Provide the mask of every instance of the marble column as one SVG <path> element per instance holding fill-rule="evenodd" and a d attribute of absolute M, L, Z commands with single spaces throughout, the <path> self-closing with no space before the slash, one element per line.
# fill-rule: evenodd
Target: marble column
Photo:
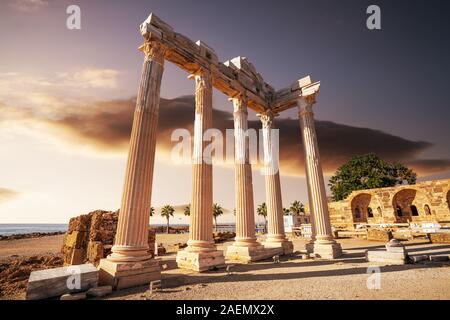
<path fill-rule="evenodd" d="M 216 249 L 213 238 L 213 218 L 212 214 L 213 200 L 212 162 L 211 155 L 205 155 L 204 151 L 208 143 L 203 138 L 205 131 L 212 128 L 212 76 L 209 70 L 202 69 L 190 78 L 195 79 L 195 88 L 196 86 L 195 99 L 196 103 L 195 110 L 194 135 L 194 141 L 192 163 L 192 190 L 190 224 L 190 231 L 188 243 L 188 247 L 184 250 L 178 252 L 177 257 L 178 267 L 199 271 L 205 271 L 212 267 L 223 266 L 224 262 L 223 252 Z"/>
<path fill-rule="evenodd" d="M 328 205 L 323 174 L 321 164 L 313 114 L 312 107 L 315 102 L 316 91 L 307 95 L 304 94 L 298 98 L 298 104 L 301 133 L 303 144 L 305 160 L 305 165 L 309 198 L 309 203 L 314 229 L 313 233 L 314 237 L 314 254 L 323 258 L 336 258 L 342 254 L 342 250 L 340 244 L 335 241 L 332 235 L 332 231 L 329 214 Z"/>
<path fill-rule="evenodd" d="M 252 171 L 249 154 L 248 118 L 247 101 L 245 96 L 241 95 L 232 99 L 234 108 L 234 116 L 235 160 L 235 190 L 236 212 L 236 237 L 233 245 L 228 247 L 226 257 L 232 260 L 252 261 L 259 260 L 261 257 L 263 246 L 256 240 L 255 229 L 255 218 L 252 177 Z"/>
<path fill-rule="evenodd" d="M 164 68 L 164 58 L 165 50 L 163 46 L 157 42 L 147 42 L 140 48 L 145 55 L 140 85 L 137 98 L 132 129 L 122 198 L 115 241 L 111 255 L 100 261 L 100 281 L 112 283 L 116 288 L 123 288 L 148 283 L 153 280 L 160 278 L 160 270 L 157 262 L 152 259 L 149 253 L 148 238 L 149 215 L 150 211 L 156 139 L 158 120 L 161 81 Z"/>
<path fill-rule="evenodd" d="M 274 136 L 273 127 L 274 114 L 270 111 L 259 115 L 262 123 L 264 158 L 264 164 L 263 173 L 265 177 L 266 200 L 268 227 L 268 234 L 264 245 L 266 248 L 279 247 L 283 248 L 283 254 L 293 253 L 293 246 L 292 242 L 287 240 L 284 229 L 284 215 L 282 201 L 278 157 L 278 149 L 274 143 L 273 138 Z"/>

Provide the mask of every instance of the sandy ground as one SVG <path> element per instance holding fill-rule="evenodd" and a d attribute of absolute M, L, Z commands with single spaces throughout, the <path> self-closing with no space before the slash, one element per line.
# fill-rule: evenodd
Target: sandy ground
<path fill-rule="evenodd" d="M 61 249 L 63 241 L 63 235 L 56 235 L 47 237 L 15 240 L 8 240 L 0 241 L 0 262 L 4 262 L 19 257 L 26 257 L 36 255 L 43 255 L 51 253 L 59 253 Z M 156 237 L 156 242 L 166 244 L 185 243 L 188 239 L 188 234 L 169 234 L 171 235 L 163 234 L 158 234 Z"/>
<path fill-rule="evenodd" d="M 36 255 L 42 255 L 50 253 L 60 253 L 63 241 L 63 235 L 57 235 L 48 237 L 12 240 L 8 240 L 0 241 L 0 262 L 7 261 L 14 258 L 21 257 L 26 257 Z"/>
<path fill-rule="evenodd" d="M 166 256 L 161 259 L 169 265 L 169 270 L 163 272 L 163 291 L 150 296 L 144 287 L 116 293 L 108 299 L 167 299 L 171 300 L 202 299 L 234 300 L 241 299 L 400 299 L 450 299 L 450 263 L 433 263 L 429 262 L 412 265 L 390 266 L 365 262 L 364 251 L 368 248 L 381 247 L 385 244 L 363 240 L 341 239 L 345 254 L 344 258 L 333 261 L 319 260 L 302 260 L 297 256 L 282 259 L 281 264 L 275 264 L 271 261 L 260 262 L 244 265 L 235 265 L 232 269 L 232 274 L 228 275 L 225 271 L 211 272 L 199 274 L 183 270 L 175 269 L 174 256 Z M 450 255 L 450 245 L 431 244 L 424 240 L 405 242 L 410 255 L 437 254 Z M 369 267 L 380 267 L 380 289 L 368 289 L 367 283 L 371 274 L 367 273 Z M 304 250 L 304 240 L 294 239 L 295 250 Z"/>
<path fill-rule="evenodd" d="M 450 299 L 450 262 L 436 263 L 427 262 L 413 265 L 397 266 L 386 266 L 381 264 L 367 263 L 364 259 L 364 251 L 368 248 L 383 247 L 383 243 L 352 239 L 339 239 L 345 253 L 343 258 L 331 261 L 317 259 L 301 260 L 298 255 L 282 258 L 278 265 L 270 261 L 259 262 L 245 265 L 237 264 L 232 267 L 232 274 L 228 275 L 224 270 L 199 274 L 176 268 L 175 255 L 167 255 L 159 258 L 170 267 L 163 274 L 163 290 L 150 296 L 147 291 L 147 287 L 134 288 L 114 293 L 107 299 L 218 299 L 222 300 L 233 299 Z M 0 241 L 0 261 L 26 256 L 59 252 L 62 242 L 62 235 L 42 238 Z M 450 255 L 450 245 L 431 244 L 424 240 L 404 242 L 410 255 L 431 254 L 439 254 Z M 379 266 L 380 272 L 380 289 L 368 289 L 367 282 L 370 276 L 367 272 L 369 266 Z M 156 239 L 160 243 L 167 244 L 187 241 L 188 234 L 172 235 L 159 234 Z M 294 239 L 295 250 L 303 250 L 305 241 L 301 239 Z M 218 246 L 223 250 L 229 243 Z"/>

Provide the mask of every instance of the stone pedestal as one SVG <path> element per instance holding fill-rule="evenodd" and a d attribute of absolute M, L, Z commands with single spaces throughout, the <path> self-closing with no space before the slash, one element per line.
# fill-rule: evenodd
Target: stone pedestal
<path fill-rule="evenodd" d="M 341 256 L 342 254 L 342 249 L 340 244 L 336 242 L 321 243 L 321 242 L 316 241 L 313 245 L 313 251 L 314 255 L 320 258 L 325 259 L 334 259 Z"/>
<path fill-rule="evenodd" d="M 117 262 L 106 259 L 102 259 L 99 266 L 100 270 L 99 277 L 99 284 L 103 286 L 110 285 L 116 290 L 143 285 L 147 285 L 152 281 L 161 279 L 161 269 L 158 261 L 153 259 L 140 262 Z"/>
<path fill-rule="evenodd" d="M 284 255 L 283 247 L 266 247 L 262 245 L 259 245 L 251 247 L 236 246 L 232 245 L 227 248 L 226 256 L 227 260 L 231 260 L 244 263 L 247 263 L 271 258 L 276 255 Z"/>
<path fill-rule="evenodd" d="M 176 259 L 177 264 L 179 268 L 187 269 L 199 272 L 207 271 L 213 268 L 225 268 L 225 259 L 222 251 L 218 250 L 202 251 L 189 251 L 189 247 L 188 249 L 184 250 L 178 252 Z"/>
<path fill-rule="evenodd" d="M 403 244 L 395 239 L 391 239 L 386 245 L 386 250 L 379 249 L 373 250 L 366 250 L 366 260 L 370 262 L 376 262 L 388 264 L 402 265 L 406 264 L 408 255 L 406 250 Z"/>
<path fill-rule="evenodd" d="M 277 248 L 281 249 L 282 254 L 286 255 L 291 254 L 293 253 L 294 249 L 293 243 L 292 242 L 288 240 L 286 240 L 279 242 L 275 242 L 267 241 L 263 242 L 264 248 L 269 249 Z"/>

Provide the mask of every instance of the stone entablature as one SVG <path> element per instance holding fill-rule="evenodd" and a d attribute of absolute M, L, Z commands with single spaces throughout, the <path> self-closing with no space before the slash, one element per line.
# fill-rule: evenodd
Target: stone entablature
<path fill-rule="evenodd" d="M 356 224 L 363 223 L 383 224 L 387 223 L 430 222 L 450 222 L 450 179 L 420 182 L 414 185 L 401 185 L 393 187 L 382 188 L 354 191 L 345 200 L 329 203 L 330 216 L 333 226 L 341 228 L 353 228 Z"/>

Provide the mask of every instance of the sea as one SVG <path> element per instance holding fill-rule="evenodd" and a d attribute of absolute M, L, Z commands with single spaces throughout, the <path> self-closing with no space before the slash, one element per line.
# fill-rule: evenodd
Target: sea
<path fill-rule="evenodd" d="M 0 235 L 7 236 L 17 234 L 42 233 L 60 232 L 58 231 L 67 232 L 68 224 L 0 224 Z M 235 228 L 235 224 L 218 224 L 217 231 L 222 231 L 220 232 L 229 231 L 234 232 Z M 151 224 L 151 226 L 167 226 L 164 224 Z M 171 226 L 177 226 L 177 224 L 171 224 Z"/>
<path fill-rule="evenodd" d="M 0 224 L 0 235 L 5 236 L 13 235 L 18 234 L 26 234 L 38 232 L 43 233 L 59 232 L 60 231 L 64 232 L 67 231 L 68 225 L 66 224 Z"/>

